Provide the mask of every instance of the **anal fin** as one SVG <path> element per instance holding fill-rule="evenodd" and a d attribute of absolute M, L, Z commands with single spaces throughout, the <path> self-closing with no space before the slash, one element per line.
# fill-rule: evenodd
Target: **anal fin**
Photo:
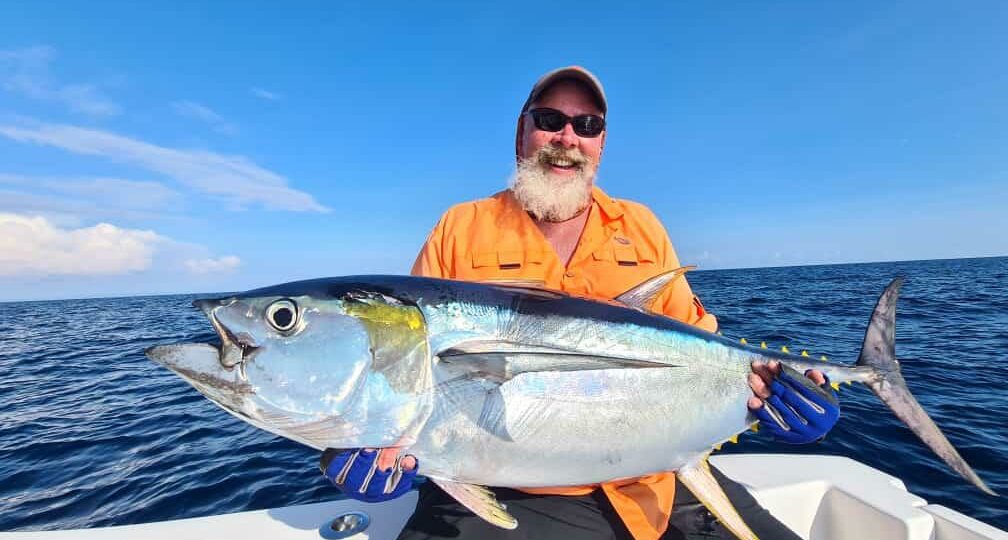
<path fill-rule="evenodd" d="M 460 483 L 447 480 L 430 478 L 433 482 L 479 517 L 491 524 L 504 529 L 515 529 L 518 525 L 517 519 L 508 512 L 503 505 L 496 498 L 494 493 L 487 488 L 479 485 Z"/>
<path fill-rule="evenodd" d="M 741 540 L 758 540 L 758 538 L 741 517 L 711 473 L 706 454 L 696 461 L 681 468 L 676 472 L 676 476 L 707 509 L 731 532 Z"/>

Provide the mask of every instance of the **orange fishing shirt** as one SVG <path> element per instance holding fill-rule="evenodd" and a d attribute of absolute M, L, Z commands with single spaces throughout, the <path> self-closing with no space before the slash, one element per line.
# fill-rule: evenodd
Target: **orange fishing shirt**
<path fill-rule="evenodd" d="M 648 208 L 635 202 L 612 199 L 596 186 L 592 193 L 593 199 L 585 227 L 569 263 L 564 265 L 547 239 L 509 191 L 502 191 L 489 198 L 455 205 L 442 216 L 421 250 L 412 269 L 414 275 L 473 281 L 506 279 L 541 280 L 549 288 L 601 299 L 611 299 L 658 274 L 681 266 L 663 225 Z M 533 494 L 583 495 L 601 487 L 636 540 L 658 539 L 667 528 L 675 493 L 675 475 L 667 472 L 593 486 L 526 489 Z M 685 279 L 676 279 L 654 303 L 652 310 L 712 332 L 717 330 L 716 317 L 706 312 Z"/>

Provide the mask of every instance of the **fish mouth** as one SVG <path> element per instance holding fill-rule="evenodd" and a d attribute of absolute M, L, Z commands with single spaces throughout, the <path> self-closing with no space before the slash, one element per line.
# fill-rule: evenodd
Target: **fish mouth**
<path fill-rule="evenodd" d="M 252 337 L 246 333 L 236 334 L 220 321 L 216 314 L 217 309 L 229 306 L 235 302 L 235 298 L 227 298 L 223 299 L 203 299 L 194 301 L 193 306 L 201 310 L 207 317 L 221 340 L 219 348 L 219 362 L 225 369 L 230 370 L 238 366 L 243 378 L 245 374 L 245 363 L 253 358 L 260 349 Z"/>
<path fill-rule="evenodd" d="M 176 344 L 154 346 L 145 350 L 145 355 L 153 361 L 171 370 L 214 402 L 226 409 L 241 410 L 244 397 L 255 393 L 254 389 L 239 370 L 225 368 L 219 360 L 221 350 L 216 345 L 205 343 L 182 343 Z"/>
<path fill-rule="evenodd" d="M 232 331 L 218 318 L 218 310 L 230 306 L 236 302 L 235 298 L 197 300 L 192 304 L 205 314 L 220 338 L 220 343 L 183 343 L 153 346 L 145 350 L 145 355 L 153 361 L 165 367 L 176 374 L 213 402 L 227 411 L 248 420 L 255 408 L 252 402 L 256 392 L 246 375 L 245 365 L 259 350 L 252 337 L 244 332 L 238 333 Z"/>

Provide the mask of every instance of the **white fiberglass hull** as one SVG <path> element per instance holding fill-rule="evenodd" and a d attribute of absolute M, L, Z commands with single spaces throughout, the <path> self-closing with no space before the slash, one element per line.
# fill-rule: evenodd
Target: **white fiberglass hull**
<path fill-rule="evenodd" d="M 1008 533 L 941 506 L 928 504 L 925 500 L 908 492 L 899 479 L 847 458 L 830 456 L 753 454 L 712 457 L 710 462 L 728 476 L 745 485 L 762 505 L 805 540 L 1008 540 Z M 363 531 L 348 538 L 390 540 L 396 537 L 415 507 L 417 494 L 413 492 L 399 499 L 378 505 L 346 500 L 162 522 L 84 530 L 26 532 L 0 532 L 0 540 L 133 540 L 139 538 L 151 540 L 247 540 L 251 539 L 304 540 L 337 537 L 328 525 L 341 514 L 366 515 L 371 523 Z"/>

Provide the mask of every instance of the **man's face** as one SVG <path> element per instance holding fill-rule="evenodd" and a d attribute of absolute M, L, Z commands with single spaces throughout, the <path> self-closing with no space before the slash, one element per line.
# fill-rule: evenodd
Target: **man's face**
<path fill-rule="evenodd" d="M 559 132 L 549 132 L 536 129 L 530 115 L 524 114 L 521 119 L 522 124 L 518 144 L 519 160 L 534 158 L 542 147 L 551 146 L 581 154 L 587 162 L 584 166 L 590 168 L 589 175 L 593 177 L 601 157 L 605 139 L 605 132 L 594 138 L 581 137 L 574 133 L 573 128 L 569 123 Z M 583 114 L 602 114 L 590 91 L 581 84 L 574 81 L 560 81 L 550 86 L 529 108 L 550 108 L 558 110 L 571 117 Z M 573 167 L 548 166 L 548 171 L 559 177 L 571 176 L 576 172 Z"/>
<path fill-rule="evenodd" d="M 578 215 L 590 205 L 592 188 L 604 142 L 605 132 L 596 137 L 579 137 L 568 122 L 561 131 L 553 132 L 538 130 L 529 114 L 523 114 L 520 121 L 517 141 L 518 155 L 517 169 L 510 185 L 513 194 L 525 210 L 539 220 L 554 222 L 566 221 Z M 561 81 L 551 86 L 530 108 L 552 108 L 572 117 L 584 114 L 602 114 L 589 90 L 578 83 L 571 81 Z"/>

